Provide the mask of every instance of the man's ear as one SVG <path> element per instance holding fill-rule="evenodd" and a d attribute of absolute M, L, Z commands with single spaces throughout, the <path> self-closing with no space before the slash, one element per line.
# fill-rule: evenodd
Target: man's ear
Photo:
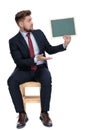
<path fill-rule="evenodd" d="M 23 27 L 23 21 L 19 21 L 18 25 L 20 26 L 18 27 Z"/>

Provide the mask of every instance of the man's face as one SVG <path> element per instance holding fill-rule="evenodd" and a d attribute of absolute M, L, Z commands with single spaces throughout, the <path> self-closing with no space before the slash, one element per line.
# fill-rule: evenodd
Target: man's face
<path fill-rule="evenodd" d="M 29 32 L 29 31 L 33 30 L 33 24 L 31 16 L 26 16 L 24 19 L 19 22 L 20 29 L 23 31 Z"/>

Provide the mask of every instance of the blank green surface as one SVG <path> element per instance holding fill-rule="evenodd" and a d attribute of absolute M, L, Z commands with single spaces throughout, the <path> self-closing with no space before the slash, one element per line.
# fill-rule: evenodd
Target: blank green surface
<path fill-rule="evenodd" d="M 75 29 L 74 18 L 68 18 L 64 19 L 61 19 L 51 20 L 52 34 L 53 37 L 63 36 L 64 35 L 75 35 Z"/>

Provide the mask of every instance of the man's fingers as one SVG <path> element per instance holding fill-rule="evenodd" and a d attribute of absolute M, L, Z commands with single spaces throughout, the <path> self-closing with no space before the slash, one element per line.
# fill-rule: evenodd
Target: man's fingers
<path fill-rule="evenodd" d="M 43 60 L 48 60 L 52 59 L 52 57 L 43 57 Z"/>
<path fill-rule="evenodd" d="M 43 60 L 49 60 L 53 58 L 51 57 L 46 57 L 42 55 L 44 54 L 39 54 L 41 55 L 38 55 L 37 59 L 38 57 L 38 61 Z"/>

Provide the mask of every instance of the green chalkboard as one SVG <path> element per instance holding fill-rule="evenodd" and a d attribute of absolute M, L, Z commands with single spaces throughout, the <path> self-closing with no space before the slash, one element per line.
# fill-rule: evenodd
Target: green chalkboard
<path fill-rule="evenodd" d="M 51 20 L 52 36 L 55 37 L 66 35 L 75 35 L 76 34 L 75 29 L 74 18 L 64 18 L 66 19 L 61 19 Z"/>

